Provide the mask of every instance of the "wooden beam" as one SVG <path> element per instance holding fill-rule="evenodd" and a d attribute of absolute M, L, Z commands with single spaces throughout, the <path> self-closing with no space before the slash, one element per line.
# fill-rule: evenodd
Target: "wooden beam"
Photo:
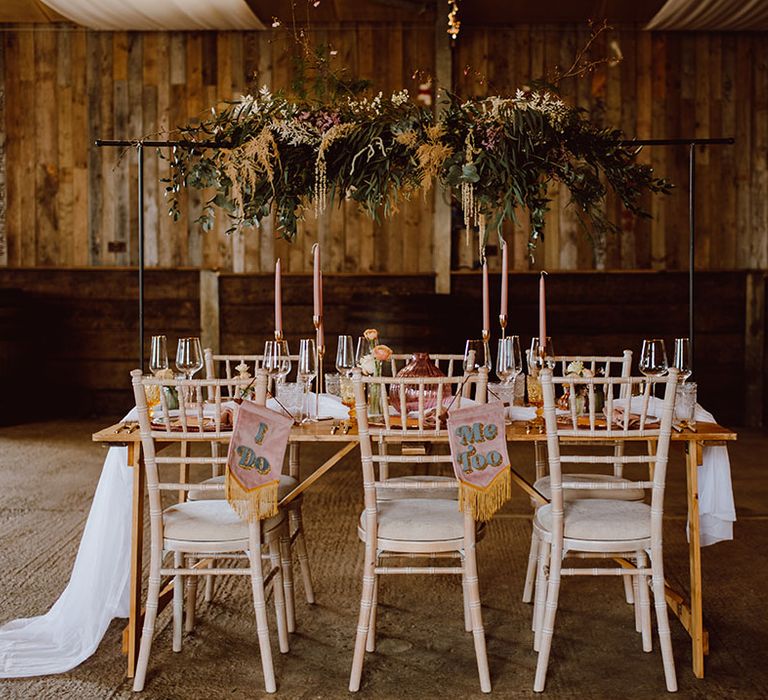
<path fill-rule="evenodd" d="M 201 343 L 204 347 L 212 349 L 214 354 L 220 353 L 220 324 L 219 301 L 219 277 L 218 272 L 209 270 L 200 270 L 200 313 Z"/>
<path fill-rule="evenodd" d="M 745 360 L 744 364 L 746 381 L 745 392 L 745 417 L 748 425 L 752 427 L 759 427 L 764 424 L 763 405 L 763 363 L 765 351 L 765 329 L 766 325 L 765 308 L 765 273 L 761 271 L 747 272 L 745 283 L 745 330 L 744 334 L 745 352 Z"/>
<path fill-rule="evenodd" d="M 436 274 L 435 283 L 435 292 L 441 294 L 450 294 L 451 276 L 451 220 L 450 191 L 437 189 L 435 193 L 433 208 L 433 263 Z M 435 109 L 439 111 L 440 100 L 439 89 L 452 90 L 452 52 L 449 38 L 444 25 L 444 18 L 441 14 L 436 21 L 435 34 L 435 82 L 434 86 L 435 104 Z"/>

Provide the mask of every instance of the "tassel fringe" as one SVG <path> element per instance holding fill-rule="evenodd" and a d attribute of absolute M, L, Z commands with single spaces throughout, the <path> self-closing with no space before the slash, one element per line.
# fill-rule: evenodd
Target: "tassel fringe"
<path fill-rule="evenodd" d="M 229 504 L 240 518 L 249 522 L 254 522 L 274 516 L 278 513 L 277 497 L 279 481 L 275 480 L 256 487 L 247 491 L 227 468 L 225 479 L 225 497 Z"/>
<path fill-rule="evenodd" d="M 475 521 L 488 521 L 511 497 L 511 476 L 510 467 L 508 466 L 499 472 L 492 482 L 485 487 L 479 487 L 462 480 L 459 483 L 459 510 L 464 513 L 468 507 Z"/>

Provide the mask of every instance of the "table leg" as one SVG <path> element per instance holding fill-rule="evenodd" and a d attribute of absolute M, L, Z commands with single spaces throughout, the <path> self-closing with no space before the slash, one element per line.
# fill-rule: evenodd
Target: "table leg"
<path fill-rule="evenodd" d="M 132 520 L 132 529 L 130 575 L 130 599 L 129 620 L 127 630 L 127 676 L 133 679 L 137 660 L 141 636 L 142 612 L 141 600 L 142 588 L 142 563 L 145 479 L 144 467 L 141 463 L 141 447 L 137 444 L 128 444 L 128 463 L 133 469 Z"/>
<path fill-rule="evenodd" d="M 697 442 L 689 440 L 686 444 L 687 484 L 689 539 L 690 579 L 691 593 L 691 625 L 690 632 L 692 640 L 692 663 L 694 674 L 697 678 L 704 678 L 704 657 L 705 653 L 702 602 L 701 558 L 700 543 L 699 508 L 698 477 L 698 467 L 701 461 L 702 446 Z"/>

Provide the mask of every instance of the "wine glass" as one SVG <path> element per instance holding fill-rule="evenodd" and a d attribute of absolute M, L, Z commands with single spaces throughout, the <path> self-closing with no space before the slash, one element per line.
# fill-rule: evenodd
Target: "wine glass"
<path fill-rule="evenodd" d="M 689 337 L 675 338 L 675 345 L 673 366 L 679 370 L 679 379 L 682 384 L 691 376 L 692 372 L 691 351 Z"/>
<path fill-rule="evenodd" d="M 176 359 L 176 366 L 179 372 L 184 373 L 186 380 L 192 380 L 193 376 L 203 367 L 203 355 L 199 337 L 183 337 L 178 340 Z M 188 402 L 191 397 L 188 388 L 185 392 L 185 397 Z"/>
<path fill-rule="evenodd" d="M 335 367 L 341 376 L 347 376 L 356 364 L 356 356 L 353 350 L 353 340 L 351 335 L 340 335 L 338 338 Z"/>
<path fill-rule="evenodd" d="M 169 369 L 169 362 L 167 352 L 167 339 L 165 335 L 154 335 L 151 339 L 151 347 L 149 367 L 151 373 L 156 377 L 159 372 Z M 145 391 L 150 418 L 150 421 L 154 416 L 154 409 L 161 401 L 161 395 L 162 387 L 157 385 L 146 387 Z"/>
<path fill-rule="evenodd" d="M 476 374 L 483 366 L 490 371 L 492 365 L 487 341 L 476 339 L 471 339 L 466 341 L 463 363 L 464 374 Z"/>
<path fill-rule="evenodd" d="M 279 347 L 279 357 L 278 368 L 276 374 L 276 382 L 280 383 L 284 382 L 287 376 L 291 372 L 292 365 L 288 343 L 285 339 L 280 341 L 276 341 Z"/>
<path fill-rule="evenodd" d="M 497 376 L 502 383 L 508 385 L 513 384 L 516 377 L 522 370 L 522 360 L 518 336 L 507 336 L 507 337 L 499 339 L 496 369 Z"/>
<path fill-rule="evenodd" d="M 301 339 L 300 343 L 297 376 L 298 380 L 304 384 L 304 398 L 302 412 L 303 417 L 301 422 L 308 422 L 308 398 L 309 386 L 317 374 L 317 359 L 315 343 L 314 339 Z"/>
<path fill-rule="evenodd" d="M 666 353 L 665 344 L 663 339 L 654 338 L 652 339 L 644 339 L 642 344 L 641 355 L 639 362 L 639 369 L 642 374 L 647 377 L 661 377 L 668 371 L 668 362 Z M 653 394 L 655 399 L 655 388 L 654 386 Z"/>
<path fill-rule="evenodd" d="M 371 345 L 369 340 L 364 336 L 360 336 L 357 341 L 354 358 L 356 366 L 360 367 L 363 359 L 365 356 L 371 353 Z"/>
<path fill-rule="evenodd" d="M 554 369 L 555 365 L 553 345 L 551 337 L 547 336 L 545 340 L 544 352 L 542 354 L 540 346 L 540 337 L 535 337 L 532 339 L 529 353 L 529 370 L 540 370 L 545 368 Z"/>
<path fill-rule="evenodd" d="M 153 335 L 151 338 L 151 349 L 149 366 L 150 372 L 154 375 L 161 371 L 169 368 L 169 362 L 167 352 L 167 337 L 164 335 Z"/>

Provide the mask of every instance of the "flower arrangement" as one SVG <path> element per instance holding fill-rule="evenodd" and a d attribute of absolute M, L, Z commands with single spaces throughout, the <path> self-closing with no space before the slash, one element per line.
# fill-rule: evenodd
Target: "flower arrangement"
<path fill-rule="evenodd" d="M 382 363 L 388 361 L 391 357 L 393 353 L 392 349 L 385 345 L 377 343 L 379 339 L 377 329 L 366 329 L 364 332 L 364 338 L 369 342 L 369 352 L 364 355 L 360 358 L 360 366 L 363 373 L 370 376 L 381 376 Z"/>
<path fill-rule="evenodd" d="M 570 411 L 571 400 L 575 400 L 575 411 L 577 416 L 583 415 L 586 411 L 588 404 L 587 398 L 589 391 L 587 386 L 580 386 L 572 398 L 570 394 L 570 388 L 566 385 L 564 388 L 564 393 L 558 402 L 558 406 L 561 410 Z M 591 378 L 595 376 L 595 372 L 589 368 L 585 367 L 583 361 L 572 361 L 567 366 L 565 370 L 565 377 Z M 602 386 L 595 386 L 595 410 L 599 412 L 602 408 L 603 403 Z M 603 373 L 599 369 L 598 374 Z"/>
<path fill-rule="evenodd" d="M 355 201 L 374 219 L 397 211 L 399 201 L 429 188 L 435 179 L 459 195 L 467 227 L 478 226 L 483 246 L 489 225 L 497 228 L 526 208 L 531 222 L 530 250 L 534 249 L 543 232 L 551 183 L 564 184 L 586 232 L 600 233 L 617 228 L 604 215 L 603 204 L 610 187 L 633 215 L 646 216 L 639 203 L 644 192 L 669 193 L 672 184 L 655 176 L 651 167 L 635 161 L 640 148 L 621 144 L 622 132 L 598 127 L 580 110 L 565 103 L 551 92 L 518 90 L 514 96 L 466 100 L 447 94 L 447 108 L 436 117 L 430 109 L 411 100 L 406 90 L 371 98 L 334 94 L 321 102 L 274 95 L 265 87 L 256 96 L 248 95 L 217 110 L 214 106 L 210 119 L 179 129 L 183 140 L 201 145 L 173 148 L 167 190 L 172 216 L 180 217 L 179 194 L 184 187 L 213 190 L 198 221 L 206 231 L 212 227 L 216 208 L 224 211 L 232 220 L 230 231 L 253 225 L 274 214 L 283 236 L 291 241 L 308 207 L 319 214 L 332 202 Z"/>

